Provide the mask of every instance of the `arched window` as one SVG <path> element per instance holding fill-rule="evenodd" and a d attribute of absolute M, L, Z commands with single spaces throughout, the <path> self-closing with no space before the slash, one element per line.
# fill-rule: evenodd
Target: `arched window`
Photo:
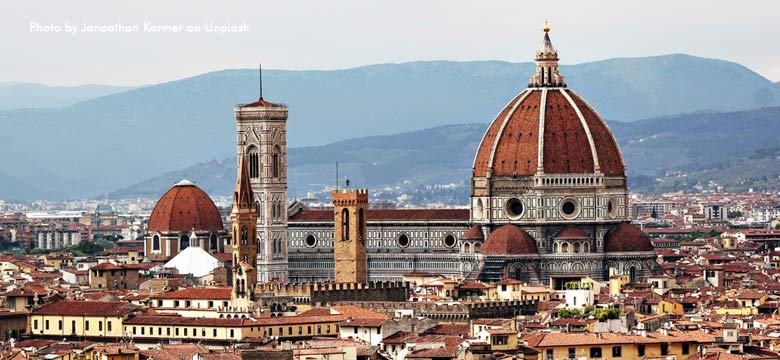
<path fill-rule="evenodd" d="M 273 153 L 272 158 L 272 177 L 277 179 L 280 175 L 280 147 L 276 146 Z"/>
<path fill-rule="evenodd" d="M 580 244 L 578 243 L 574 243 L 573 247 L 574 253 L 580 253 Z"/>
<path fill-rule="evenodd" d="M 160 249 L 160 236 L 155 234 L 152 239 L 152 250 L 155 251 L 159 251 Z"/>
<path fill-rule="evenodd" d="M 187 248 L 190 244 L 190 240 L 188 236 L 186 235 L 181 235 L 180 238 L 179 246 L 179 250 L 182 250 Z"/>
<path fill-rule="evenodd" d="M 349 213 L 348 209 L 344 208 L 342 211 L 342 241 L 349 241 Z"/>
<path fill-rule="evenodd" d="M 218 250 L 219 246 L 218 245 L 218 238 L 216 234 L 211 234 L 210 239 L 210 249 L 213 250 Z"/>
<path fill-rule="evenodd" d="M 564 253 L 568 253 L 569 251 L 569 244 L 567 243 L 563 243 L 561 247 L 561 252 Z"/>
<path fill-rule="evenodd" d="M 250 178 L 255 178 L 259 177 L 259 154 L 257 148 L 252 146 L 247 150 L 248 156 L 249 168 L 249 172 Z"/>
<path fill-rule="evenodd" d="M 241 245 L 248 245 L 248 231 L 246 227 L 242 227 L 241 232 Z"/>

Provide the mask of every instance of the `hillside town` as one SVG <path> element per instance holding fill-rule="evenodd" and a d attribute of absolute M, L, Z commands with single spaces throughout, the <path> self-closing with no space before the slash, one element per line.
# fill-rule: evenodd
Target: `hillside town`
<path fill-rule="evenodd" d="M 774 193 L 706 191 L 647 195 L 629 192 L 626 163 L 610 128 L 589 103 L 569 88 L 558 65 L 559 53 L 552 43 L 549 24 L 544 24 L 541 47 L 535 53 L 535 68 L 527 83 L 494 118 L 477 147 L 468 184 L 471 193 L 461 206 L 410 206 L 408 196 L 393 200 L 375 198 L 375 191 L 341 180 L 316 196 L 288 197 L 287 124 L 290 106 L 263 99 L 262 80 L 258 99 L 233 107 L 236 125 L 236 181 L 231 197 L 211 196 L 189 179 L 180 179 L 157 199 L 0 202 L 0 360 L 249 360 L 272 359 L 297 360 L 483 360 L 642 359 L 693 360 L 780 359 L 780 195 Z"/>

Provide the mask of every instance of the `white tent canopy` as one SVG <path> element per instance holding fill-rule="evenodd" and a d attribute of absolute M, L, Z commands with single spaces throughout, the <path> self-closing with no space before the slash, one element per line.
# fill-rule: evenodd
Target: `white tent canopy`
<path fill-rule="evenodd" d="M 165 268 L 176 268 L 179 274 L 191 274 L 195 277 L 201 277 L 207 275 L 212 272 L 212 270 L 220 266 L 220 261 L 212 255 L 198 247 L 191 246 L 186 248 L 165 264 Z"/>

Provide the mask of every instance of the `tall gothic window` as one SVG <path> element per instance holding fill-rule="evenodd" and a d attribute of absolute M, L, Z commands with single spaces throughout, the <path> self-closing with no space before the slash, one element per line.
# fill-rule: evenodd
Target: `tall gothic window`
<path fill-rule="evenodd" d="M 342 241 L 349 241 L 349 212 L 346 208 L 342 210 Z"/>
<path fill-rule="evenodd" d="M 248 243 L 248 231 L 246 227 L 242 227 L 241 232 L 241 245 L 247 245 Z"/>
<path fill-rule="evenodd" d="M 272 177 L 274 178 L 278 178 L 280 173 L 280 147 L 276 146 L 273 153 L 272 158 Z"/>
<path fill-rule="evenodd" d="M 152 241 L 152 250 L 155 251 L 159 251 L 160 249 L 160 236 L 158 235 L 154 235 Z"/>
<path fill-rule="evenodd" d="M 249 158 L 249 170 L 250 178 L 255 178 L 259 177 L 259 155 L 256 147 L 252 147 L 248 150 Z"/>

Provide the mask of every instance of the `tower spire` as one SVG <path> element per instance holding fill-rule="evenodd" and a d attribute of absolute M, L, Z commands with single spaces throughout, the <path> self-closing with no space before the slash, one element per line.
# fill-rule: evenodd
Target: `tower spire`
<path fill-rule="evenodd" d="M 234 192 L 233 205 L 237 207 L 254 207 L 254 196 L 251 185 L 247 162 L 247 155 L 242 153 L 239 160 L 238 177 Z"/>
<path fill-rule="evenodd" d="M 259 73 L 259 100 L 263 100 L 263 95 L 262 76 L 262 64 L 260 63 L 258 67 Z"/>
<path fill-rule="evenodd" d="M 566 87 L 564 77 L 558 72 L 558 55 L 557 51 L 552 44 L 549 34 L 550 28 L 549 23 L 545 20 L 543 42 L 542 46 L 536 53 L 536 71 L 533 76 L 529 79 L 529 87 Z"/>

